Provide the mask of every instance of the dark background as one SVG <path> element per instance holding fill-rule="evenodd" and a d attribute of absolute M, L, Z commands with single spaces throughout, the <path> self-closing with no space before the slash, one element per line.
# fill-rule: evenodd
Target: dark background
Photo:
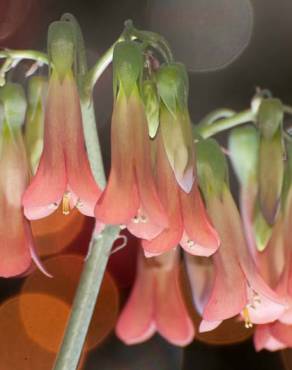
<path fill-rule="evenodd" d="M 165 31 L 165 37 L 170 36 L 169 43 L 181 52 L 177 55 L 178 60 L 188 63 L 190 84 L 190 97 L 189 102 L 192 119 L 195 123 L 211 110 L 222 107 L 228 107 L 238 110 L 247 109 L 257 86 L 270 89 L 272 93 L 288 104 L 292 102 L 292 2 L 288 0 L 253 0 L 249 2 L 230 0 L 183 0 L 126 0 L 122 1 L 110 0 L 11 0 L 0 0 L 0 45 L 4 47 L 45 49 L 47 28 L 50 22 L 56 20 L 65 12 L 73 13 L 80 23 L 85 37 L 89 59 L 91 63 L 116 40 L 123 28 L 124 20 L 131 18 L 137 27 Z M 226 347 L 215 347 L 196 342 L 183 350 L 174 347 L 157 337 L 142 345 L 131 347 L 124 347 L 116 338 L 112 337 L 90 355 L 85 369 L 120 370 L 191 370 L 232 370 L 248 369 L 253 370 L 281 370 L 282 367 L 279 354 L 265 352 L 256 355 L 251 341 L 238 345 Z M 96 112 L 103 145 L 104 158 L 107 163 L 109 158 L 109 127 L 108 122 L 111 112 L 111 74 L 109 69 L 100 80 L 95 91 Z M 234 40 L 246 45 L 240 53 L 234 51 Z M 14 20 L 14 29 L 4 28 L 7 17 Z M 12 293 L 16 282 L 1 281 L 1 286 L 10 287 Z M 153 12 L 158 7 L 162 13 Z M 240 27 L 243 33 L 236 34 Z M 179 16 L 180 12 L 184 13 L 184 18 Z M 207 69 L 206 73 L 197 71 Z M 221 69 L 223 60 L 225 67 Z"/>

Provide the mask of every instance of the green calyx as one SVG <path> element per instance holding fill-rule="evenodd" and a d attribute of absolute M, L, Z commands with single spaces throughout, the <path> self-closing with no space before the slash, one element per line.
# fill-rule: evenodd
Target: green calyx
<path fill-rule="evenodd" d="M 113 54 L 113 82 L 114 96 L 117 96 L 118 91 L 122 90 L 128 98 L 139 83 L 140 79 L 142 75 L 143 69 L 143 59 L 142 46 L 134 41 L 123 41 L 116 44 Z"/>
<path fill-rule="evenodd" d="M 263 216 L 259 206 L 256 206 L 253 222 L 253 227 L 256 245 L 257 250 L 260 252 L 264 251 L 267 246 L 269 241 L 271 237 L 273 228 L 268 224 Z"/>
<path fill-rule="evenodd" d="M 62 21 L 57 21 L 52 23 L 49 27 L 48 34 L 48 51 L 49 57 L 53 67 L 56 71 L 61 81 L 67 72 L 72 68 L 75 58 L 76 49 L 75 41 L 74 30 L 70 22 Z"/>
<path fill-rule="evenodd" d="M 228 174 L 227 165 L 225 157 L 222 151 L 217 143 L 214 139 L 208 139 L 204 140 L 201 140 L 196 143 L 197 165 L 197 171 L 199 180 L 199 184 L 202 191 L 207 202 L 212 196 L 221 197 L 223 189 L 226 185 Z"/>
<path fill-rule="evenodd" d="M 282 127 L 279 126 L 273 137 L 267 139 L 263 136 L 260 137 L 259 156 L 258 172 L 259 194 L 259 199 L 260 205 L 263 215 L 268 223 L 271 225 L 275 222 L 279 207 L 284 175 L 284 163 L 283 159 L 284 155 L 284 150 L 282 136 Z"/>
<path fill-rule="evenodd" d="M 158 93 L 161 99 L 169 111 L 175 116 L 178 110 L 182 111 L 187 109 L 188 93 L 189 89 L 189 85 L 187 73 L 184 65 L 179 63 L 174 63 L 172 64 L 164 65 L 158 70 L 156 74 L 157 86 Z"/>
<path fill-rule="evenodd" d="M 27 105 L 25 97 L 24 91 L 21 85 L 14 83 L 5 83 L 7 84 L 0 88 L 0 101 L 2 104 L 2 118 L 5 123 L 12 129 L 21 127 L 24 121 L 26 112 Z"/>
<path fill-rule="evenodd" d="M 142 85 L 142 97 L 144 104 L 145 112 L 147 119 L 148 125 L 148 129 L 150 138 L 155 138 L 159 125 L 160 102 L 155 82 L 152 80 L 145 80 Z"/>
<path fill-rule="evenodd" d="M 28 87 L 28 106 L 26 118 L 25 131 L 25 143 L 31 166 L 34 174 L 36 171 L 43 148 L 44 124 L 44 99 L 46 94 L 47 88 L 47 81 L 44 77 L 35 76 L 30 79 Z"/>
<path fill-rule="evenodd" d="M 258 165 L 259 137 L 258 132 L 255 127 L 248 125 L 249 126 L 240 127 L 233 129 L 229 135 L 228 146 L 230 157 L 233 167 L 241 185 L 242 186 L 247 186 L 250 181 L 256 181 Z"/>

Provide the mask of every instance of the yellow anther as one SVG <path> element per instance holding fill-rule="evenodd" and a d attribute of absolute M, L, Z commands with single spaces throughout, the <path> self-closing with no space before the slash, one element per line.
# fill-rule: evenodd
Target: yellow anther
<path fill-rule="evenodd" d="M 63 196 L 62 205 L 62 212 L 64 215 L 68 215 L 70 212 L 70 194 L 69 192 L 65 192 Z"/>
<path fill-rule="evenodd" d="M 253 327 L 253 325 L 250 318 L 249 312 L 247 307 L 245 307 L 242 312 L 245 323 L 245 328 L 247 328 L 248 329 Z"/>

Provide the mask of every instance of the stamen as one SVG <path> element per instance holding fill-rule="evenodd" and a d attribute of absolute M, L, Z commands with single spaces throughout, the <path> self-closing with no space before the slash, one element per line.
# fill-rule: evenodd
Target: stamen
<path fill-rule="evenodd" d="M 195 246 L 195 242 L 194 241 L 189 239 L 188 241 L 187 239 L 187 244 L 188 248 L 193 249 Z"/>
<path fill-rule="evenodd" d="M 136 216 L 132 219 L 133 223 L 138 224 L 140 221 L 139 217 L 137 216 Z"/>
<path fill-rule="evenodd" d="M 63 196 L 62 205 L 62 211 L 64 215 L 68 215 L 70 212 L 70 192 L 65 192 Z"/>
<path fill-rule="evenodd" d="M 253 327 L 253 325 L 250 318 L 249 312 L 247 307 L 246 306 L 243 310 L 243 316 L 245 323 L 245 328 L 247 328 L 248 329 Z"/>
<path fill-rule="evenodd" d="M 145 215 L 141 215 L 140 217 L 140 221 L 143 223 L 147 223 L 148 220 L 146 216 Z"/>
<path fill-rule="evenodd" d="M 79 199 L 78 199 L 76 204 L 76 208 L 78 208 L 78 209 L 83 207 L 83 204 L 81 200 Z"/>
<path fill-rule="evenodd" d="M 137 224 L 141 222 L 142 223 L 147 223 L 148 221 L 147 215 L 146 217 L 142 212 L 141 209 L 138 209 L 137 215 L 132 219 L 132 222 Z"/>

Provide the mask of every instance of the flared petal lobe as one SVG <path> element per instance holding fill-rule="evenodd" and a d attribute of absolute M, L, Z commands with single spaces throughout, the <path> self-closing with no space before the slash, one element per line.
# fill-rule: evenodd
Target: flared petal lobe
<path fill-rule="evenodd" d="M 133 344 L 141 342 L 149 338 L 157 331 L 166 339 L 173 344 L 183 346 L 188 344 L 194 338 L 194 328 L 184 303 L 179 284 L 179 274 L 178 255 L 177 251 L 171 251 L 159 257 L 154 257 L 146 260 L 140 251 L 138 263 L 138 270 L 135 284 L 129 299 L 124 308 L 118 322 L 116 329 L 118 337 L 128 344 Z"/>

